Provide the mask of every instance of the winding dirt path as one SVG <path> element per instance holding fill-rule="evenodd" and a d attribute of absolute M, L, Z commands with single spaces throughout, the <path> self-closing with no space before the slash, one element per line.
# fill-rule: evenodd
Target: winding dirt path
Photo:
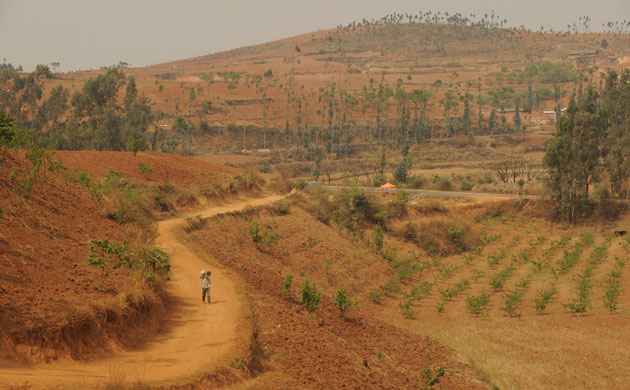
<path fill-rule="evenodd" d="M 246 324 L 245 297 L 225 270 L 200 258 L 176 238 L 176 233 L 184 221 L 182 217 L 159 222 L 157 245 L 172 253 L 171 280 L 165 285 L 168 293 L 167 312 L 163 331 L 134 350 L 119 352 L 105 359 L 83 362 L 63 360 L 52 363 L 26 366 L 0 367 L 0 388 L 28 384 L 30 389 L 79 389 L 92 388 L 101 385 L 138 384 L 165 385 L 190 381 L 219 366 L 229 364 L 248 343 L 250 335 L 243 328 Z M 247 206 L 258 206 L 278 200 L 283 196 L 271 196 L 207 209 L 194 215 L 208 217 L 225 212 L 241 210 Z M 212 269 L 212 304 L 201 304 L 199 273 L 203 269 Z"/>

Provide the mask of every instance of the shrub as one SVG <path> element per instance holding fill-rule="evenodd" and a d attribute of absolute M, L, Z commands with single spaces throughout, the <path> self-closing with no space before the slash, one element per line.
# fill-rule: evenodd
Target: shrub
<path fill-rule="evenodd" d="M 389 214 L 394 217 L 400 218 L 406 216 L 408 211 L 407 206 L 410 200 L 409 193 L 403 190 L 396 192 L 396 198 L 389 203 Z"/>
<path fill-rule="evenodd" d="M 468 225 L 457 219 L 451 218 L 436 217 L 436 218 L 427 219 L 418 227 L 417 238 L 417 242 L 427 251 L 431 250 L 436 255 L 444 256 L 456 253 L 460 253 L 476 246 L 478 240 Z"/>
<path fill-rule="evenodd" d="M 434 385 L 439 383 L 439 378 L 445 375 L 445 370 L 441 367 L 434 370 L 435 375 L 431 375 L 431 371 L 430 369 L 426 369 L 422 370 L 420 374 L 424 381 L 427 386 L 433 387 Z"/>
<path fill-rule="evenodd" d="M 464 251 L 466 248 L 462 241 L 461 235 L 462 233 L 462 228 L 460 227 L 450 227 L 448 228 L 447 229 L 447 233 L 449 237 L 451 242 L 455 245 L 455 249 L 457 253 Z"/>
<path fill-rule="evenodd" d="M 536 296 L 534 299 L 534 307 L 539 315 L 546 309 L 551 300 L 558 292 L 558 290 L 554 283 L 550 287 L 546 288 L 542 288 L 536 291 Z"/>
<path fill-rule="evenodd" d="M 278 244 L 279 238 L 279 233 L 268 230 L 264 230 L 262 234 L 261 241 L 262 245 L 271 248 L 276 245 Z"/>
<path fill-rule="evenodd" d="M 444 301 L 449 301 L 458 296 L 462 292 L 469 288 L 470 284 L 469 280 L 465 279 L 461 279 L 461 280 L 454 285 L 455 286 L 450 286 L 445 289 L 438 289 Z"/>
<path fill-rule="evenodd" d="M 271 164 L 269 160 L 263 160 L 261 164 L 260 172 L 263 173 L 271 173 L 272 169 L 271 168 Z M 304 183 L 306 184 L 305 181 Z"/>
<path fill-rule="evenodd" d="M 286 215 L 288 214 L 290 209 L 288 203 L 283 201 L 277 201 L 272 204 L 273 209 L 276 214 L 277 215 L 281 216 Z"/>
<path fill-rule="evenodd" d="M 506 254 L 505 249 L 502 249 L 501 252 L 493 254 L 489 254 L 488 257 L 488 266 L 491 267 L 495 266 L 502 260 L 506 257 Z"/>
<path fill-rule="evenodd" d="M 308 184 L 306 181 L 300 180 L 302 181 L 299 181 L 292 183 L 292 187 L 298 190 L 304 190 Z"/>
<path fill-rule="evenodd" d="M 605 282 L 606 287 L 605 289 L 605 293 L 603 298 L 604 306 L 612 312 L 616 311 L 618 307 L 618 298 L 621 293 L 621 287 L 620 272 L 618 277 L 613 270 Z"/>
<path fill-rule="evenodd" d="M 355 297 L 352 301 L 347 295 L 345 289 L 339 288 L 333 296 L 333 299 L 337 307 L 341 313 L 344 318 L 347 310 L 353 306 L 357 306 L 358 304 Z"/>
<path fill-rule="evenodd" d="M 266 247 L 270 248 L 278 244 L 279 237 L 278 233 L 268 230 L 264 230 L 261 232 L 260 226 L 260 222 L 256 219 L 252 219 L 248 221 L 248 233 L 255 244 L 261 244 Z"/>
<path fill-rule="evenodd" d="M 482 310 L 489 304 L 490 299 L 490 295 L 484 291 L 480 295 L 476 296 L 471 296 L 466 298 L 466 306 L 469 311 L 474 315 L 478 315 L 482 314 Z"/>
<path fill-rule="evenodd" d="M 257 244 L 261 242 L 262 238 L 260 234 L 260 222 L 256 219 L 251 219 L 247 224 L 248 232 L 253 242 Z"/>
<path fill-rule="evenodd" d="M 401 310 L 403 317 L 407 319 L 415 319 L 417 314 L 418 313 L 414 312 L 413 307 L 414 301 L 408 297 L 404 297 L 402 301 L 399 303 L 399 307 Z"/>
<path fill-rule="evenodd" d="M 604 242 L 604 244 L 594 247 L 593 251 L 590 253 L 588 263 L 593 266 L 599 264 L 600 261 L 608 255 L 608 249 L 606 244 Z"/>
<path fill-rule="evenodd" d="M 186 224 L 187 222 L 185 229 L 189 233 L 193 231 L 200 230 L 206 224 L 206 220 L 201 217 L 200 215 L 195 215 L 197 216 L 187 217 L 185 218 Z"/>
<path fill-rule="evenodd" d="M 372 302 L 376 304 L 380 304 L 382 301 L 385 295 L 383 291 L 379 289 L 375 290 L 372 290 L 368 293 L 368 297 Z"/>
<path fill-rule="evenodd" d="M 592 236 L 593 235 L 588 233 L 584 233 L 580 235 L 580 240 L 583 247 L 587 247 L 591 246 L 594 242 L 594 237 Z"/>
<path fill-rule="evenodd" d="M 152 173 L 153 169 L 153 166 L 151 165 L 145 165 L 144 163 L 140 162 L 139 163 L 139 168 L 141 172 L 141 173 L 146 174 Z"/>
<path fill-rule="evenodd" d="M 579 274 L 572 279 L 576 282 L 577 296 L 567 303 L 563 305 L 573 313 L 584 313 L 591 308 L 591 301 L 592 275 L 593 267 L 587 267 Z"/>
<path fill-rule="evenodd" d="M 380 224 L 377 224 L 373 226 L 372 237 L 375 247 L 379 253 L 380 252 L 381 252 L 383 248 L 384 238 L 384 234 Z"/>
<path fill-rule="evenodd" d="M 372 186 L 377 187 L 378 187 L 386 183 L 387 181 L 385 175 L 381 174 L 377 174 L 373 176 L 372 181 Z"/>
<path fill-rule="evenodd" d="M 421 176 L 413 175 L 408 178 L 408 180 L 407 187 L 413 189 L 418 189 L 424 187 L 426 183 L 426 179 L 425 178 Z"/>
<path fill-rule="evenodd" d="M 288 292 L 292 285 L 294 278 L 295 277 L 291 274 L 287 274 L 285 277 L 285 279 L 283 282 L 283 292 Z"/>
<path fill-rule="evenodd" d="M 573 245 L 572 250 L 565 250 L 562 258 L 556 262 L 558 264 L 560 273 L 565 273 L 577 263 L 582 252 L 582 246 L 579 242 Z"/>
<path fill-rule="evenodd" d="M 301 304 L 305 307 L 307 311 L 312 312 L 316 310 L 319 305 L 320 299 L 320 293 L 316 287 L 316 283 L 310 284 L 308 278 L 304 278 L 301 289 Z"/>
<path fill-rule="evenodd" d="M 474 184 L 468 181 L 463 181 L 461 184 L 461 190 L 464 191 L 469 191 L 473 189 L 474 188 Z"/>
<path fill-rule="evenodd" d="M 370 197 L 358 188 L 343 189 L 336 198 L 336 208 L 332 214 L 333 221 L 346 228 L 355 231 L 359 229 L 361 225 L 366 223 L 379 224 L 384 224 L 387 217 L 387 213 L 383 204 L 377 199 Z"/>
<path fill-rule="evenodd" d="M 447 214 L 449 210 L 444 204 L 437 200 L 432 199 L 416 203 L 412 208 L 418 213 L 424 215 L 443 214 Z"/>
<path fill-rule="evenodd" d="M 90 252 L 88 255 L 88 265 L 89 265 L 101 268 L 101 282 L 105 280 L 103 279 L 109 274 L 110 270 L 106 268 L 117 269 L 126 264 L 130 264 L 129 242 L 125 241 L 121 243 L 114 240 L 109 241 L 109 237 L 103 240 L 95 239 L 90 239 Z"/>
<path fill-rule="evenodd" d="M 410 279 L 422 270 L 422 266 L 415 261 L 411 259 L 406 259 L 396 262 L 391 261 L 393 267 L 396 271 L 399 279 L 401 282 L 405 282 L 405 281 Z"/>
<path fill-rule="evenodd" d="M 495 291 L 501 291 L 508 277 L 516 270 L 513 266 L 508 266 L 502 270 L 495 273 L 491 278 L 489 282 L 492 287 L 493 287 Z"/>
<path fill-rule="evenodd" d="M 504 311 L 511 317 L 521 317 L 521 313 L 517 312 L 516 310 L 524 294 L 523 290 L 516 289 L 509 291 L 502 295 L 503 300 L 504 298 L 505 306 L 500 309 Z"/>
<path fill-rule="evenodd" d="M 453 187 L 451 181 L 447 178 L 440 178 L 437 183 L 437 189 L 441 191 L 452 191 Z"/>
<path fill-rule="evenodd" d="M 405 226 L 402 231 L 402 235 L 405 240 L 406 241 L 410 242 L 417 243 L 417 229 L 418 231 L 417 225 L 411 222 L 408 222 Z"/>
<path fill-rule="evenodd" d="M 395 278 L 391 278 L 385 282 L 386 283 L 381 286 L 379 286 L 380 290 L 386 295 L 394 294 L 399 292 L 401 289 L 398 279 L 394 277 Z"/>
<path fill-rule="evenodd" d="M 134 251 L 134 267 L 138 267 L 142 273 L 143 276 L 151 286 L 156 287 L 158 284 L 159 277 L 163 276 L 169 272 L 171 268 L 170 261 L 170 255 L 160 248 L 152 247 L 142 247 Z"/>

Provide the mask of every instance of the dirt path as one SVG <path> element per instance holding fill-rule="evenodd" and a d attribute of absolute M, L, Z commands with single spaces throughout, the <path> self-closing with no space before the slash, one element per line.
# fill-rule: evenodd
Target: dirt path
<path fill-rule="evenodd" d="M 468 192 L 444 191 L 409 189 L 400 189 L 401 191 L 405 191 L 411 194 L 430 196 L 459 197 L 470 198 L 482 198 L 498 200 L 501 199 L 541 199 L 541 197 L 536 195 L 520 195 L 510 194 L 490 193 Z M 361 190 L 368 192 L 375 192 L 383 194 L 390 193 L 395 193 L 400 190 L 395 188 L 387 189 L 382 189 L 374 187 L 356 187 Z M 339 191 L 350 187 L 344 186 L 326 185 L 322 185 L 318 182 L 309 182 L 309 186 L 316 187 L 320 187 L 328 190 Z"/>
<path fill-rule="evenodd" d="M 106 359 L 84 362 L 63 360 L 52 363 L 26 366 L 0 367 L 0 388 L 28 383 L 31 389 L 83 389 L 103 385 L 136 384 L 157 384 L 164 385 L 184 382 L 188 379 L 198 378 L 203 372 L 207 372 L 220 365 L 229 364 L 249 341 L 249 335 L 238 327 L 244 324 L 244 296 L 228 276 L 227 271 L 205 261 L 192 252 L 175 237 L 176 230 L 183 223 L 184 217 L 159 222 L 159 235 L 155 244 L 172 253 L 171 279 L 166 286 L 169 298 L 163 332 L 134 350 L 120 352 Z M 256 206 L 279 200 L 282 196 L 273 196 L 217 207 L 209 208 L 197 214 L 207 217 L 229 211 L 236 211 L 248 206 Z M 199 275 L 202 269 L 212 269 L 212 304 L 201 304 Z"/>

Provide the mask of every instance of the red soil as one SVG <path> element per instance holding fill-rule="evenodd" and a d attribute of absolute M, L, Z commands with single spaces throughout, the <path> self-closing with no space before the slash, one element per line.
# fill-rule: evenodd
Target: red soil
<path fill-rule="evenodd" d="M 94 201 L 86 190 L 77 185 L 65 183 L 56 175 L 51 175 L 45 183 L 37 183 L 28 199 L 23 199 L 12 191 L 14 185 L 8 177 L 12 168 L 28 164 L 23 158 L 8 153 L 2 164 L 2 173 L 0 177 L 0 207 L 4 208 L 0 216 L 0 298 L 0 336 L 10 345 L 10 340 L 38 345 L 38 339 L 79 319 L 81 306 L 88 303 L 113 298 L 113 293 L 123 286 L 130 276 L 128 271 L 122 268 L 111 273 L 104 282 L 102 291 L 96 290 L 100 279 L 100 270 L 87 264 L 89 249 L 89 239 L 110 237 L 120 241 L 124 236 L 121 227 L 98 212 Z M 0 358 L 48 359 L 71 351 L 42 351 L 14 350 L 4 345 L 0 350 Z M 51 340 L 40 340 L 44 345 L 50 347 Z"/>
<path fill-rule="evenodd" d="M 100 152 L 90 151 L 57 151 L 56 156 L 62 160 L 66 166 L 85 169 L 90 176 L 99 177 L 113 170 L 121 172 L 124 178 L 143 181 L 147 180 L 158 182 L 166 180 L 179 187 L 210 185 L 221 176 L 233 176 L 239 174 L 240 170 L 192 158 L 172 154 L 141 152 L 135 156 L 130 152 L 114 152 L 104 151 Z M 152 166 L 152 173 L 142 173 L 139 167 L 139 163 Z"/>
<path fill-rule="evenodd" d="M 130 233 L 107 216 L 101 205 L 92 198 L 89 191 L 77 184 L 67 183 L 57 173 L 50 173 L 45 182 L 38 181 L 27 199 L 18 196 L 13 190 L 17 182 L 8 177 L 12 169 L 30 166 L 21 154 L 8 153 L 2 163 L 0 181 L 0 266 L 4 270 L 0 274 L 0 359 L 36 361 L 69 357 L 85 359 L 95 357 L 110 349 L 110 344 L 133 345 L 158 325 L 158 321 L 151 321 L 145 316 L 151 306 L 152 317 L 161 313 L 160 305 L 151 294 L 142 290 L 127 267 L 112 271 L 101 283 L 101 270 L 87 264 L 91 239 L 109 237 L 118 241 L 128 239 Z M 121 171 L 126 180 L 159 182 L 166 180 L 180 189 L 196 188 L 197 195 L 207 188 L 214 194 L 221 192 L 227 178 L 232 179 L 239 170 L 181 156 L 156 153 L 140 153 L 134 157 L 132 153 L 116 152 L 56 152 L 55 157 L 60 159 L 66 167 L 85 169 L 91 177 L 96 178 L 112 170 Z M 153 166 L 152 173 L 141 173 L 138 162 Z M 144 320 L 144 326 L 133 331 L 128 331 L 140 322 Z M 111 332 L 103 332 L 100 326 L 109 327 Z"/>

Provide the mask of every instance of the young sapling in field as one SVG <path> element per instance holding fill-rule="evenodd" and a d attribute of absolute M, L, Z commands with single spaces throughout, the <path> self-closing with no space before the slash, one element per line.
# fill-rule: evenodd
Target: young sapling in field
<path fill-rule="evenodd" d="M 517 317 L 517 318 L 521 317 L 521 313 L 516 311 L 519 305 L 524 294 L 524 291 L 521 289 L 515 288 L 517 289 L 507 291 L 507 292 L 501 295 L 504 300 L 505 306 L 500 309 L 504 311 L 511 317 Z"/>
<path fill-rule="evenodd" d="M 549 304 L 551 300 L 558 292 L 558 290 L 555 284 L 553 284 L 547 288 L 543 288 L 536 291 L 536 296 L 534 299 L 534 307 L 538 314 L 542 314 Z"/>
<path fill-rule="evenodd" d="M 310 284 L 308 278 L 304 278 L 301 289 L 301 302 L 304 307 L 310 312 L 315 311 L 319 305 L 320 299 L 320 293 L 316 287 L 316 283 Z"/>
<path fill-rule="evenodd" d="M 355 296 L 353 299 L 350 299 L 346 292 L 344 288 L 339 288 L 333 296 L 333 301 L 334 299 L 335 304 L 341 313 L 342 317 L 346 318 L 346 313 L 350 308 L 354 306 L 359 306 Z"/>
<path fill-rule="evenodd" d="M 563 305 L 573 313 L 584 313 L 591 309 L 591 300 L 592 276 L 593 268 L 592 266 L 588 266 L 579 274 L 572 279 L 576 282 L 577 296 L 567 303 Z"/>
<path fill-rule="evenodd" d="M 283 292 L 286 293 L 288 292 L 292 285 L 294 278 L 295 277 L 291 274 L 286 274 L 285 278 L 283 282 Z"/>
<path fill-rule="evenodd" d="M 466 306 L 470 313 L 476 315 L 481 315 L 486 307 L 490 301 L 490 295 L 485 291 L 480 294 L 481 295 L 466 297 Z M 487 311 L 486 314 L 487 316 Z"/>

